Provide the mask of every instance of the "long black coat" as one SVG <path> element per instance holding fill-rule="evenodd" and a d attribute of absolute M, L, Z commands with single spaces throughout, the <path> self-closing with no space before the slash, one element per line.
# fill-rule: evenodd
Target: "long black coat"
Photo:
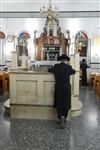
<path fill-rule="evenodd" d="M 75 74 L 75 70 L 69 65 L 64 63 L 64 62 L 59 63 L 61 64 L 55 64 L 54 67 L 53 67 L 47 71 L 54 73 L 55 77 L 55 82 L 56 80 L 55 87 L 55 91 L 54 102 L 54 106 L 58 109 L 67 109 L 67 110 L 71 108 L 71 90 L 70 79 L 70 75 Z"/>
<path fill-rule="evenodd" d="M 80 67 L 82 71 L 82 85 L 87 85 L 87 68 L 89 68 L 87 64 L 86 63 L 82 63 L 80 66 Z"/>

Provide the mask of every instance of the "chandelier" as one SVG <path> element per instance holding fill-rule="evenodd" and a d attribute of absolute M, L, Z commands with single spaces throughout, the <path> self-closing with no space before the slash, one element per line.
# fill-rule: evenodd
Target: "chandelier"
<path fill-rule="evenodd" d="M 57 19 L 59 12 L 58 8 L 55 6 L 53 9 L 52 5 L 52 1 L 50 0 L 49 0 L 49 4 L 47 8 L 44 6 L 40 9 L 40 12 L 42 17 L 46 17 L 46 25 L 50 27 L 53 27 L 56 23 L 57 25 Z"/>

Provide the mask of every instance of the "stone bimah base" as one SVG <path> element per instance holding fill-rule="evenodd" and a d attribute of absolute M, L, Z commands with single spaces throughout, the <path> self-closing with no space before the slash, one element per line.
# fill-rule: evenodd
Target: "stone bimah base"
<path fill-rule="evenodd" d="M 55 82 L 54 75 L 50 73 L 46 72 L 42 72 L 26 71 L 20 71 L 16 70 L 10 72 L 10 114 L 11 118 L 16 118 L 35 119 L 48 119 L 53 120 L 57 119 L 57 114 L 55 109 L 53 106 L 54 92 L 54 88 Z M 69 113 L 69 118 L 72 116 L 76 116 L 80 114 L 82 106 L 79 100 L 79 96 L 77 95 L 73 95 L 73 91 L 72 94 L 72 109 Z"/>

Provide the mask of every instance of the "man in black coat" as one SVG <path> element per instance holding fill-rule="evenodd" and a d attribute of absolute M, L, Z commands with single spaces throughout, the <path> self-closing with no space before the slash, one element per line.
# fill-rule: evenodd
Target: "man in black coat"
<path fill-rule="evenodd" d="M 82 70 L 82 85 L 85 86 L 87 85 L 87 68 L 89 68 L 89 66 L 87 64 L 85 59 L 82 59 L 82 61 L 80 65 L 80 69 Z"/>
<path fill-rule="evenodd" d="M 57 110 L 58 116 L 59 119 L 61 124 L 61 128 L 64 128 L 65 127 L 65 123 L 64 123 L 66 119 L 68 114 L 68 110 L 71 109 L 71 90 L 70 79 L 70 75 L 71 75 L 75 74 L 75 70 L 67 63 L 71 60 L 70 59 L 67 55 L 63 54 L 63 55 L 59 57 L 60 63 L 56 64 L 51 68 L 47 71 L 54 73 L 55 77 L 55 82 L 56 80 L 55 87 L 55 92 L 54 101 L 54 105 Z"/>

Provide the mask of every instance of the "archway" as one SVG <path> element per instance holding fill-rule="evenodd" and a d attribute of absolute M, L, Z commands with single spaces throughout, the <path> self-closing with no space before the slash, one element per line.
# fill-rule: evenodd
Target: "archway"
<path fill-rule="evenodd" d="M 75 37 L 75 39 L 76 51 L 78 51 L 80 55 L 80 57 L 87 57 L 88 41 L 88 37 L 87 33 L 83 31 L 79 31 L 79 33 L 78 31 Z"/>
<path fill-rule="evenodd" d="M 78 31 L 75 37 L 75 41 L 76 51 L 79 52 L 80 58 L 80 65 L 82 61 L 82 59 L 84 59 L 85 58 L 88 63 L 87 59 L 88 61 L 88 40 L 89 42 L 88 38 L 88 34 L 87 33 L 83 31 L 79 31 L 79 33 Z M 82 78 L 82 71 L 80 68 L 80 82 Z"/>
<path fill-rule="evenodd" d="M 20 56 L 24 55 L 27 56 L 28 56 L 29 49 L 28 51 L 28 49 L 30 36 L 29 33 L 24 31 L 25 32 L 21 32 L 18 37 L 18 43 L 17 48 L 18 62 L 18 66 L 22 65 L 21 64 L 21 61 Z"/>
<path fill-rule="evenodd" d="M 30 38 L 30 37 L 29 33 L 25 32 L 21 32 L 18 37 L 18 42 L 19 54 L 20 56 L 24 54 L 27 56 L 28 56 L 28 41 Z"/>

